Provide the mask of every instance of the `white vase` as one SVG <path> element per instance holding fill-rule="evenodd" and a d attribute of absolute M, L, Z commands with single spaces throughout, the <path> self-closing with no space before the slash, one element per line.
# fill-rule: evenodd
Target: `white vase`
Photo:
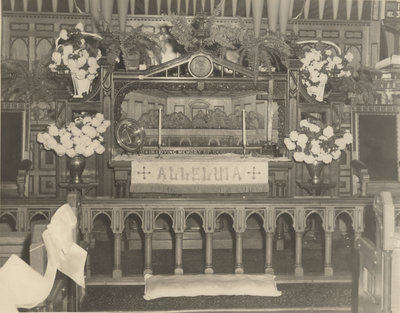
<path fill-rule="evenodd" d="M 314 95 L 317 97 L 315 97 L 317 101 L 322 102 L 324 99 L 325 85 L 327 84 L 323 83 L 320 83 L 318 86 L 318 90 L 316 94 Z"/>
<path fill-rule="evenodd" d="M 82 98 L 84 93 L 89 94 L 91 87 L 91 85 L 92 81 L 87 78 L 81 79 L 79 79 L 74 76 L 72 76 L 72 78 L 74 89 L 74 98 Z"/>

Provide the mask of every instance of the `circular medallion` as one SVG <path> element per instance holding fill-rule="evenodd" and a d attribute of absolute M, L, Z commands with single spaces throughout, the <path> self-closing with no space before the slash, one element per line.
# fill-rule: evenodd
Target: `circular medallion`
<path fill-rule="evenodd" d="M 199 78 L 203 78 L 208 77 L 211 73 L 213 69 L 213 65 L 211 60 L 208 57 L 201 55 L 192 58 L 189 64 L 189 70 L 192 75 Z"/>
<path fill-rule="evenodd" d="M 138 152 L 142 147 L 144 143 L 145 135 L 145 131 L 143 127 L 141 127 L 137 121 L 132 119 L 124 119 L 118 123 L 115 129 L 115 136 L 118 143 L 123 150 L 130 152 Z"/>

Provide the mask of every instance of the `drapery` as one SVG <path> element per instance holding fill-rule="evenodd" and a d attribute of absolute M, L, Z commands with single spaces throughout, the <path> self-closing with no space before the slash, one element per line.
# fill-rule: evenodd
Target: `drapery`
<path fill-rule="evenodd" d="M 47 265 L 45 273 L 43 276 L 36 271 L 16 255 L 12 255 L 3 266 L 0 270 L 0 312 L 18 312 L 17 308 L 33 308 L 45 300 L 48 296 L 53 286 L 56 274 L 58 270 L 71 278 L 81 287 L 85 288 L 84 275 L 84 268 L 87 252 L 74 242 L 74 235 L 76 231 L 77 219 L 70 205 L 66 203 L 56 211 L 42 236 L 47 253 Z"/>

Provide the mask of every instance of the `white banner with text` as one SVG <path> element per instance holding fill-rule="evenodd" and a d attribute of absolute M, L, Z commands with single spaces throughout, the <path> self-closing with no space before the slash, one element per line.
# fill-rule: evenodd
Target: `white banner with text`
<path fill-rule="evenodd" d="M 208 159 L 197 158 L 193 159 L 189 158 L 181 158 L 138 160 L 132 161 L 131 176 L 131 192 L 158 192 L 198 193 L 202 192 L 219 193 L 242 192 L 268 192 L 268 162 L 260 158 L 233 159 L 213 157 Z"/>

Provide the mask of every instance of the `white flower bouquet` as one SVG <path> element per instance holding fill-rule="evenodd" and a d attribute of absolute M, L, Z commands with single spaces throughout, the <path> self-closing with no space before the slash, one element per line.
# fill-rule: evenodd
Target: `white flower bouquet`
<path fill-rule="evenodd" d="M 81 80 L 86 78 L 90 81 L 93 81 L 98 74 L 98 70 L 99 66 L 97 61 L 103 56 L 98 46 L 102 37 L 96 34 L 88 33 L 84 32 L 84 28 L 82 23 L 78 23 L 75 28 L 75 29 L 69 32 L 64 29 L 61 30 L 59 36 L 56 40 L 56 45 L 55 50 L 52 54 L 52 61 L 48 67 L 54 72 L 61 73 L 71 73 L 71 77 Z"/>
<path fill-rule="evenodd" d="M 59 128 L 54 124 L 49 124 L 46 132 L 42 132 L 37 135 L 37 141 L 42 144 L 46 150 L 54 150 L 57 155 L 61 157 L 65 155 L 71 158 L 79 156 L 89 157 L 95 153 L 100 154 L 104 153 L 104 138 L 100 135 L 104 133 L 111 124 L 109 120 L 105 120 L 103 114 L 98 113 L 94 116 L 88 116 L 76 118 L 74 122 L 69 123 L 66 127 Z"/>
<path fill-rule="evenodd" d="M 313 96 L 319 101 L 323 101 L 323 97 L 325 85 L 328 81 L 329 78 L 343 78 L 352 76 L 348 65 L 353 59 L 353 53 L 347 52 L 343 57 L 339 55 L 333 55 L 333 51 L 328 49 L 322 50 L 318 50 L 313 48 L 308 51 L 306 51 L 304 57 L 299 60 L 304 64 L 300 67 L 301 77 L 301 81 L 306 88 L 308 93 Z"/>
<path fill-rule="evenodd" d="M 341 151 L 345 149 L 347 145 L 351 144 L 353 140 L 352 134 L 348 131 L 335 131 L 330 125 L 322 129 L 320 126 L 303 119 L 300 123 L 300 129 L 292 131 L 289 135 L 289 137 L 284 139 L 284 142 L 288 150 L 295 151 L 293 155 L 294 160 L 298 162 L 304 162 L 307 164 L 313 164 L 316 162 L 321 162 L 328 164 L 334 160 L 338 160 L 341 155 Z"/>

